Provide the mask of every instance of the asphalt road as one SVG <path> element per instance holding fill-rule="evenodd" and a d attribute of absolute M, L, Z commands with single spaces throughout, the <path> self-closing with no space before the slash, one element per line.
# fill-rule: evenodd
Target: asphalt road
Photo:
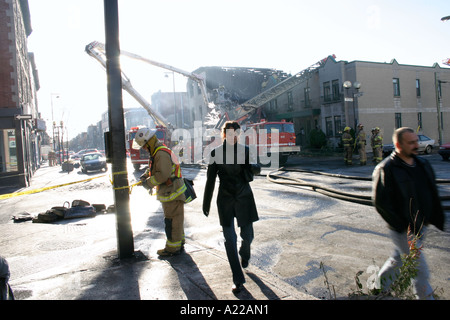
<path fill-rule="evenodd" d="M 389 256 L 392 246 L 386 225 L 372 206 L 338 199 L 320 193 L 308 187 L 273 183 L 266 178 L 269 169 L 265 169 L 251 184 L 255 197 L 260 218 L 255 224 L 255 238 L 252 248 L 251 264 L 290 284 L 301 291 L 322 299 L 344 298 L 356 290 L 355 275 L 363 270 L 360 280 L 366 290 L 366 282 Z M 82 199 L 92 203 L 102 203 L 107 206 L 115 202 L 108 173 L 99 172 L 86 174 L 76 171 L 65 173 L 58 169 L 44 166 L 37 171 L 32 186 L 26 190 L 95 178 L 90 180 L 37 193 L 0 200 L 0 224 L 12 224 L 11 216 L 25 211 L 31 214 L 43 212 L 53 206 L 60 206 L 66 201 Z M 223 238 L 214 201 L 209 218 L 204 217 L 201 210 L 206 170 L 193 167 L 182 167 L 183 176 L 194 179 L 198 199 L 185 206 L 185 229 L 186 237 L 208 246 L 224 251 Z M 154 255 L 155 250 L 142 240 L 148 237 L 163 237 L 164 231 L 161 206 L 154 196 L 149 196 L 143 188 L 135 186 L 130 196 L 130 209 L 136 249 L 147 255 Z M 447 221 L 446 231 L 442 232 L 433 227 L 428 230 L 423 251 L 427 258 L 431 275 L 431 284 L 442 299 L 450 299 L 450 235 Z M 370 177 L 374 165 L 346 167 L 341 163 L 340 157 L 320 158 L 290 158 L 286 166 L 289 170 L 303 170 L 318 171 L 347 176 Z M 291 171 L 282 171 L 277 174 L 316 184 L 322 184 L 334 189 L 361 195 L 370 195 L 372 182 L 321 175 L 315 173 Z M 109 238 L 115 221 L 114 214 L 94 217 L 100 232 L 105 232 L 105 241 L 115 242 Z M 427 156 L 432 163 L 439 179 L 450 179 L 449 162 L 442 161 L 436 154 Z M 8 255 L 20 256 L 24 254 L 19 243 L 9 245 Z M 24 266 L 22 272 L 24 277 L 43 271 Z M 135 182 L 140 174 L 129 169 L 129 183 Z M 26 232 L 31 232 L 40 225 L 28 223 Z M 450 194 L 449 185 L 441 185 L 441 193 Z M 68 230 L 68 237 L 74 242 L 73 234 Z M 49 245 L 46 238 L 42 241 L 41 246 Z M 7 241 L 2 234 L 0 242 Z"/>

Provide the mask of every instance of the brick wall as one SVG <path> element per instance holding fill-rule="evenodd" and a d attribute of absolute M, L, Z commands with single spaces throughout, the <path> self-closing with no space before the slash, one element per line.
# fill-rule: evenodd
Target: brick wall
<path fill-rule="evenodd" d="M 20 0 L 0 0 L 0 98 L 0 108 L 16 108 L 23 106 L 26 108 L 33 105 L 32 81 L 30 81 L 30 65 L 28 56 L 27 41 L 27 33 L 22 13 L 21 7 L 24 1 Z M 23 110 L 25 114 L 31 110 Z"/>
<path fill-rule="evenodd" d="M 13 13 L 11 0 L 0 0 L 0 108 L 16 107 L 16 106 L 13 100 L 13 95 L 11 91 L 14 86 L 14 80 L 12 76 L 14 73 L 12 62 L 14 60 L 12 51 L 13 45 L 13 37 L 12 33 L 13 19 Z"/>

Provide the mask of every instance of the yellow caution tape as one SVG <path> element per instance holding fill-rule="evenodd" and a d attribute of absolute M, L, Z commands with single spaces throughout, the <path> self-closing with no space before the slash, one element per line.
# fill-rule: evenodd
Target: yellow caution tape
<path fill-rule="evenodd" d="M 92 177 L 94 178 L 85 179 L 80 181 L 76 181 L 58 185 L 47 187 L 31 190 L 19 192 L 12 193 L 8 194 L 0 195 L 0 200 L 11 198 L 18 196 L 37 193 L 44 191 L 61 187 L 73 184 L 84 182 L 103 177 L 107 176 L 105 175 L 100 175 L 102 176 Z M 125 189 L 129 189 L 129 193 L 131 194 L 133 187 L 134 187 L 142 183 L 142 181 L 139 181 L 129 186 L 120 187 L 116 188 L 112 188 L 115 190 Z M 112 175 L 127 174 L 126 170 L 121 172 L 116 172 L 112 173 Z M 113 184 L 113 180 L 109 179 L 111 183 L 112 186 Z"/>
<path fill-rule="evenodd" d="M 31 190 L 13 193 L 2 195 L 0 195 L 0 200 L 6 199 L 22 195 L 38 193 L 43 191 L 61 187 L 69 185 L 88 181 L 102 177 L 106 176 L 104 175 L 103 175 L 95 177 L 79 181 L 76 181 L 58 185 L 47 187 Z"/>
<path fill-rule="evenodd" d="M 114 190 L 129 189 L 129 194 L 131 194 L 133 187 L 142 183 L 142 181 L 138 181 L 138 182 L 133 184 L 129 186 L 125 186 L 121 187 L 113 188 Z M 119 172 L 113 172 L 112 174 L 113 176 L 123 174 L 128 174 L 128 172 L 126 171 L 123 171 Z M 110 178 L 109 180 L 110 180 L 111 185 L 114 185 L 114 180 Z"/>

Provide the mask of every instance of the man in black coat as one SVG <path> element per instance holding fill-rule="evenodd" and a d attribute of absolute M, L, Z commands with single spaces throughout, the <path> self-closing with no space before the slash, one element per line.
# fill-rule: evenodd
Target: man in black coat
<path fill-rule="evenodd" d="M 224 141 L 222 145 L 212 150 L 207 171 L 207 179 L 204 193 L 203 204 L 203 213 L 208 217 L 217 175 L 219 176 L 220 184 L 217 199 L 217 205 L 220 223 L 223 229 L 223 233 L 225 238 L 225 246 L 227 255 L 233 275 L 233 292 L 239 292 L 245 280 L 241 267 L 247 267 L 250 256 L 250 246 L 254 238 L 253 223 L 259 219 L 252 191 L 249 182 L 253 179 L 253 175 L 260 173 L 260 166 L 256 164 L 250 164 L 250 157 L 249 147 L 237 144 L 237 138 L 240 127 L 237 122 L 227 122 L 222 130 L 222 134 Z M 242 239 L 241 248 L 237 252 L 237 237 L 234 228 L 234 218 L 236 218 L 238 226 L 241 230 L 240 234 Z M 239 263 L 239 259 L 238 252 L 241 257 L 241 266 Z"/>
<path fill-rule="evenodd" d="M 374 204 L 377 210 L 388 225 L 395 248 L 393 255 L 387 260 L 379 273 L 379 277 L 383 290 L 387 290 L 398 275 L 398 270 L 402 264 L 401 254 L 409 254 L 410 250 L 408 242 L 408 231 L 411 237 L 416 236 L 418 240 L 416 247 L 420 248 L 426 226 L 433 223 L 439 230 L 444 230 L 444 216 L 435 181 L 435 175 L 431 166 L 426 159 L 418 157 L 418 138 L 413 129 L 404 127 L 396 130 L 393 135 L 393 142 L 396 150 L 378 165 L 373 172 L 373 180 Z M 428 299 L 433 298 L 432 289 L 428 282 L 428 270 L 422 250 L 420 251 L 417 277 L 413 281 L 415 296 L 421 299 Z"/>

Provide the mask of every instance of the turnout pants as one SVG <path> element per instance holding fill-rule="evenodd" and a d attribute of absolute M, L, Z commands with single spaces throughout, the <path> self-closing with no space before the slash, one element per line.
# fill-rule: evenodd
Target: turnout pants
<path fill-rule="evenodd" d="M 169 252 L 176 252 L 180 251 L 185 242 L 184 225 L 184 201 L 174 200 L 176 201 L 164 202 L 161 203 L 163 208 L 164 213 L 165 231 L 167 239 L 166 242 L 165 250 Z"/>

